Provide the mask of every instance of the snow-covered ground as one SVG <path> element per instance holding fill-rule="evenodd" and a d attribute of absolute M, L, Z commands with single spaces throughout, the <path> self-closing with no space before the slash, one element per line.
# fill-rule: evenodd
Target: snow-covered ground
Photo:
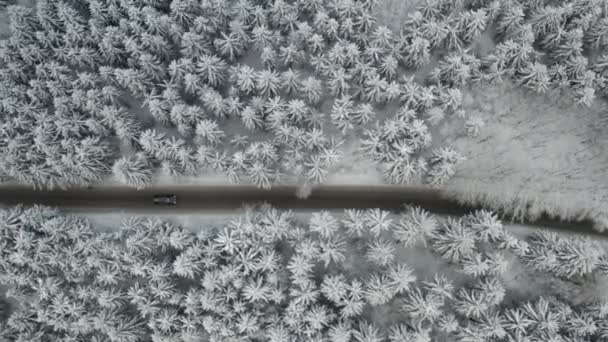
<path fill-rule="evenodd" d="M 402 22 L 406 19 L 408 14 L 412 12 L 421 1 L 422 0 L 379 0 L 375 12 L 378 22 L 388 25 L 393 31 L 398 32 L 401 27 Z"/>
<path fill-rule="evenodd" d="M 608 128 L 605 117 L 606 102 L 598 103 L 592 108 L 574 105 L 567 97 L 554 92 L 544 95 L 533 94 L 512 84 L 501 87 L 472 88 L 466 93 L 464 109 L 468 115 L 483 118 L 486 125 L 477 138 L 469 137 L 454 128 L 453 122 L 447 121 L 440 131 L 440 140 L 461 151 L 467 158 L 460 166 L 456 175 L 444 188 L 458 198 L 469 203 L 480 203 L 496 209 L 505 209 L 517 215 L 521 209 L 533 215 L 543 211 L 568 218 L 587 213 L 594 217 L 608 212 Z"/>

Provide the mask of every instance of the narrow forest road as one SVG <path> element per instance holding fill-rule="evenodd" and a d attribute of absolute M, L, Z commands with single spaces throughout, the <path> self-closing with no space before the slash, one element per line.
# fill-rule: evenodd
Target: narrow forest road
<path fill-rule="evenodd" d="M 157 214 L 168 213 L 190 213 L 199 210 L 223 210 L 240 208 L 244 203 L 267 202 L 279 208 L 312 210 L 354 208 L 379 208 L 389 210 L 402 209 L 405 203 L 420 206 L 433 213 L 444 215 L 464 215 L 481 207 L 466 206 L 444 196 L 441 191 L 427 188 L 380 186 L 323 186 L 313 189 L 306 198 L 297 197 L 297 186 L 277 186 L 268 191 L 251 186 L 231 186 L 179 185 L 168 187 L 154 187 L 139 191 L 127 188 L 107 186 L 87 189 L 39 191 L 24 187 L 4 185 L 0 187 L 0 205 L 7 206 L 20 204 L 29 205 L 38 204 L 63 208 L 91 211 L 112 209 L 146 211 Z M 592 222 L 585 221 L 565 222 L 543 216 L 540 220 L 522 222 L 526 225 L 608 237 L 608 234 L 595 231 Z M 153 197 L 157 194 L 173 194 L 177 196 L 177 206 L 154 205 Z"/>

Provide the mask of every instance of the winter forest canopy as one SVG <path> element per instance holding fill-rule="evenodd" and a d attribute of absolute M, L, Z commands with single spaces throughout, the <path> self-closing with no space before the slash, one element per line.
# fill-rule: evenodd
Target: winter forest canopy
<path fill-rule="evenodd" d="M 224 223 L 192 230 L 161 219 L 131 217 L 114 227 L 95 227 L 88 220 L 46 207 L 13 207 L 0 211 L 0 283 L 7 299 L 0 303 L 0 341 L 106 341 L 110 342 L 161 341 L 375 342 L 487 341 L 605 341 L 608 336 L 608 308 L 604 287 L 608 265 L 607 244 L 580 237 L 569 237 L 543 231 L 523 237 L 512 234 L 491 212 L 479 211 L 461 218 L 438 218 L 417 207 L 408 207 L 402 212 L 391 213 L 376 209 L 318 212 L 302 216 L 261 204 Z M 412 251 L 422 257 L 411 259 Z M 584 289 L 586 296 L 575 295 Z M 419 250 L 430 251 L 424 257 Z M 544 278 L 546 284 L 534 284 Z"/>
<path fill-rule="evenodd" d="M 67 188 L 113 178 L 137 189 L 151 184 L 160 175 L 172 176 L 218 174 L 235 183 L 252 183 L 265 189 L 276 183 L 291 182 L 314 184 L 323 182 L 343 156 L 345 147 L 353 145 L 375 163 L 387 182 L 400 184 L 423 183 L 438 187 L 455 174 L 462 155 L 455 149 L 432 141 L 432 128 L 447 117 L 463 121 L 463 134 L 478 135 L 485 123 L 461 109 L 462 88 L 473 84 L 498 84 L 509 79 L 536 93 L 558 88 L 584 106 L 607 94 L 608 55 L 602 54 L 608 43 L 607 5 L 604 0 L 545 1 L 541 0 L 422 0 L 396 30 L 376 19 L 377 0 L 165 0 L 39 0 L 34 7 L 8 6 L 10 30 L 7 39 L 0 41 L 0 171 L 2 178 L 41 188 Z M 478 40 L 490 38 L 494 43 L 490 50 L 478 48 Z"/>
<path fill-rule="evenodd" d="M 419 0 L 398 24 L 383 22 L 378 9 L 383 0 L 36 0 L 30 7 L 0 0 L 0 8 L 8 19 L 0 44 L 0 178 L 40 189 L 71 188 L 112 180 L 140 190 L 162 178 L 221 176 L 230 182 L 267 188 L 282 183 L 322 184 L 353 150 L 372 162 L 387 183 L 444 186 L 466 161 L 459 150 L 440 137 L 440 125 L 449 124 L 464 137 L 475 137 L 489 127 L 483 119 L 466 111 L 466 89 L 510 83 L 532 94 L 555 92 L 587 108 L 608 96 L 608 0 Z M 261 204 L 245 208 L 243 214 L 221 223 L 190 226 L 159 218 L 129 217 L 117 226 L 102 226 L 86 218 L 43 206 L 0 208 L 0 341 L 55 342 L 453 342 L 608 342 L 608 243 L 587 238 L 540 231 L 530 234 L 507 229 L 492 211 L 479 210 L 463 217 L 439 217 L 413 205 L 396 212 L 373 209 L 296 213 Z"/>

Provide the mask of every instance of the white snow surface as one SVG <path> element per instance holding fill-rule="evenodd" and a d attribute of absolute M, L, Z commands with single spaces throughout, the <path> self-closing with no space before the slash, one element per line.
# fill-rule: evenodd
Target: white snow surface
<path fill-rule="evenodd" d="M 444 189 L 465 202 L 482 203 L 496 209 L 505 209 L 516 213 L 520 208 L 532 215 L 545 211 L 564 218 L 571 218 L 581 215 L 600 217 L 608 212 L 608 128 L 606 124 L 606 105 L 603 101 L 590 108 L 575 105 L 564 95 L 554 92 L 544 95 L 537 95 L 524 90 L 513 84 L 506 83 L 504 87 L 485 86 L 481 88 L 472 88 L 466 93 L 464 108 L 469 116 L 482 117 L 486 125 L 478 137 L 472 138 L 455 129 L 449 119 L 440 130 L 439 135 L 442 141 L 454 147 L 468 158 L 460 165 L 456 176 L 445 185 Z"/>

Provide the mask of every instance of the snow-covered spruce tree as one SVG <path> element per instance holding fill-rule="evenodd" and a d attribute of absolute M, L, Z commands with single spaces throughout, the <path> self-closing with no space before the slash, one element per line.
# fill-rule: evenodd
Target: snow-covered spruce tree
<path fill-rule="evenodd" d="M 406 247 L 410 247 L 420 243 L 426 245 L 427 239 L 438 229 L 439 224 L 436 218 L 430 213 L 419 207 L 409 207 L 406 213 L 402 214 L 398 223 L 393 231 L 394 238 L 400 243 Z"/>
<path fill-rule="evenodd" d="M 0 333 L 6 340 L 31 339 L 37 336 L 50 336 L 57 339 L 80 338 L 107 339 L 111 341 L 136 341 L 147 338 L 160 341 L 208 337 L 212 340 L 265 338 L 271 341 L 290 339 L 377 341 L 385 338 L 374 315 L 362 317 L 365 306 L 369 304 L 396 317 L 387 331 L 388 340 L 403 338 L 425 341 L 436 335 L 467 340 L 513 338 L 546 340 L 550 337 L 598 339 L 605 330 L 602 320 L 607 314 L 605 303 L 573 304 L 551 297 L 531 298 L 529 302 L 511 301 L 506 308 L 501 305 L 507 291 L 499 278 L 488 276 L 469 281 L 461 278 L 453 282 L 444 275 L 416 282 L 418 272 L 399 261 L 370 274 L 346 267 L 342 260 L 326 268 L 317 266 L 324 239 L 318 234 L 302 228 L 292 213 L 278 210 L 266 205 L 246 207 L 243 215 L 195 235 L 191 231 L 159 219 L 127 218 L 116 231 L 100 232 L 82 218 L 61 215 L 57 210 L 43 207 L 16 207 L 0 211 L 0 234 L 3 238 L 3 248 L 0 252 L 1 281 L 12 301 L 18 301 Z M 469 225 L 494 225 L 492 215 L 477 213 L 464 220 Z M 345 254 L 350 258 L 358 252 L 353 244 L 347 244 Z M 343 231 L 337 230 L 328 241 L 343 235 Z M 69 246 L 76 246 L 80 253 L 74 253 Z"/>
<path fill-rule="evenodd" d="M 415 110 L 426 110 L 438 104 L 449 110 L 456 110 L 462 100 L 456 89 L 436 92 L 428 87 L 420 87 L 415 91 L 395 79 L 400 67 L 417 68 L 428 63 L 439 48 L 442 55 L 462 54 L 489 25 L 497 30 L 498 45 L 481 64 L 471 56 L 466 63 L 435 73 L 443 85 L 456 86 L 471 79 L 500 81 L 503 77 L 514 76 L 532 88 L 544 89 L 546 79 L 541 68 L 529 68 L 536 62 L 545 62 L 534 49 L 544 49 L 551 63 L 558 62 L 567 68 L 566 84 L 575 88 L 576 101 L 589 106 L 600 93 L 598 83 L 583 75 L 588 67 L 582 62 L 590 50 L 604 46 L 602 11 L 584 1 L 558 5 L 516 1 L 505 4 L 495 1 L 462 2 L 430 1 L 423 3 L 404 22 L 398 35 L 376 19 L 376 1 L 329 1 L 273 1 L 265 3 L 211 1 L 202 3 L 177 0 L 163 4 L 156 2 L 91 2 L 84 5 L 67 2 L 45 2 L 33 9 L 17 6 L 10 9 L 11 38 L 2 43 L 2 70 L 9 76 L 3 88 L 19 90 L 1 97 L 18 100 L 4 101 L 10 116 L 14 116 L 16 107 L 27 105 L 20 113 L 47 108 L 58 97 L 64 106 L 48 113 L 59 125 L 46 124 L 45 131 L 58 142 L 95 136 L 115 151 L 114 135 L 125 143 L 133 144 L 147 124 L 140 126 L 135 118 L 107 108 L 133 107 L 142 102 L 156 121 L 177 131 L 187 143 L 182 148 L 183 161 L 196 126 L 210 114 L 221 120 L 238 116 L 246 129 L 259 130 L 269 129 L 268 117 L 282 111 L 275 107 L 267 111 L 252 105 L 250 111 L 245 105 L 253 97 L 285 96 L 286 101 L 299 98 L 315 107 L 325 98 L 325 87 L 335 96 L 351 96 L 355 100 L 367 99 L 380 106 L 405 98 L 403 104 Z M 85 169 L 68 172 L 57 166 L 59 162 L 41 165 L 41 160 L 49 160 L 47 150 L 26 161 L 16 155 L 31 148 L 32 144 L 21 143 L 7 154 L 9 162 L 5 175 L 32 184 L 30 172 L 16 165 L 35 164 L 36 173 L 69 175 L 60 180 L 38 182 L 42 184 L 80 179 L 77 183 L 86 183 L 81 172 L 96 179 L 110 175 L 108 167 L 94 175 L 95 159 Z M 389 181 L 407 183 L 427 172 L 420 158 L 412 158 L 393 154 L 377 161 Z M 370 123 L 375 115 L 368 105 L 339 123 L 345 130 Z M 289 125 L 324 127 L 324 119 L 308 118 L 309 111 L 286 115 L 297 120 Z M 311 164 L 310 177 L 322 181 L 329 167 L 305 155 Z M 184 169 L 183 162 L 174 157 L 160 162 L 169 169 Z M 238 167 L 222 166 L 221 158 L 214 158 L 219 169 L 230 169 L 235 181 Z M 21 129 L 11 133 L 3 140 L 16 141 Z M 110 97 L 98 96 L 108 87 L 116 88 Z M 252 62 L 251 55 L 259 56 L 263 68 Z M 294 151 L 293 147 L 280 144 L 279 149 Z M 405 151 L 409 145 L 399 144 L 399 151 Z M 51 133 L 57 125 L 61 135 Z M 69 121 L 79 121 L 76 125 L 65 125 Z M 37 113 L 35 120 L 46 113 Z"/>
<path fill-rule="evenodd" d="M 369 245 L 366 254 L 366 258 L 372 263 L 378 266 L 383 267 L 390 265 L 394 261 L 395 257 L 395 248 L 392 243 L 392 242 L 381 239 L 374 239 Z"/>
<path fill-rule="evenodd" d="M 410 317 L 416 322 L 433 324 L 442 314 L 444 304 L 444 300 L 439 296 L 431 292 L 424 293 L 420 288 L 416 288 L 408 293 L 408 294 L 404 299 L 404 304 L 402 307 L 402 311 Z"/>
<path fill-rule="evenodd" d="M 443 148 L 438 151 L 436 151 L 430 160 L 429 171 L 427 178 L 428 183 L 433 186 L 440 185 L 444 183 L 456 173 L 456 168 L 459 163 L 464 160 L 464 157 L 460 155 L 457 151 L 447 148 Z"/>
<path fill-rule="evenodd" d="M 473 10 L 467 11 L 462 12 L 457 18 L 457 23 L 456 27 L 461 40 L 466 44 L 470 43 L 476 39 L 486 28 L 488 23 L 488 19 L 487 14 L 482 8 L 477 10 Z"/>
<path fill-rule="evenodd" d="M 367 228 L 365 222 L 365 214 L 363 210 L 351 209 L 345 209 L 343 218 L 341 221 L 342 225 L 346 228 L 346 233 L 353 237 L 360 237 L 367 233 Z"/>
<path fill-rule="evenodd" d="M 457 262 L 463 258 L 472 256 L 477 249 L 476 244 L 477 239 L 474 231 L 466 226 L 460 219 L 447 218 L 449 219 L 443 223 L 442 227 L 431 235 L 432 248 L 443 257 L 450 261 Z"/>
<path fill-rule="evenodd" d="M 214 145 L 218 145 L 225 136 L 225 134 L 220 128 L 216 121 L 212 119 L 203 119 L 198 122 L 195 129 L 195 133 L 197 137 L 201 139 L 205 142 Z"/>
<path fill-rule="evenodd" d="M 524 262 L 529 266 L 540 271 L 550 272 L 558 276 L 568 278 L 583 277 L 591 274 L 598 269 L 603 252 L 600 246 L 594 241 L 588 238 L 582 237 L 567 237 L 561 236 L 555 233 L 545 231 L 543 232 L 534 234 L 528 241 L 530 248 L 523 258 Z"/>
<path fill-rule="evenodd" d="M 115 161 L 112 170 L 115 176 L 122 183 L 136 188 L 137 189 L 143 189 L 151 183 L 152 179 L 152 170 L 145 156 L 140 154 L 130 157 L 123 157 Z"/>
<path fill-rule="evenodd" d="M 464 217 L 464 221 L 465 225 L 474 231 L 481 242 L 490 242 L 495 243 L 504 241 L 508 235 L 502 223 L 496 214 L 486 210 L 478 210 Z"/>
<path fill-rule="evenodd" d="M 430 61 L 430 53 L 431 43 L 426 39 L 422 37 L 414 37 L 407 41 L 404 50 L 405 55 L 404 60 L 407 67 L 413 68 L 417 68 L 422 66 L 426 64 Z"/>
<path fill-rule="evenodd" d="M 429 79 L 435 83 L 453 86 L 465 86 L 471 79 L 479 77 L 480 61 L 474 56 L 464 53 L 455 53 L 447 56 L 439 62 L 437 67 L 429 74 Z"/>
<path fill-rule="evenodd" d="M 546 92 L 549 88 L 551 84 L 550 76 L 547 67 L 543 64 L 536 62 L 526 67 L 520 71 L 519 79 L 525 86 L 538 93 L 542 93 Z"/>
<path fill-rule="evenodd" d="M 374 128 L 364 132 L 364 138 L 362 142 L 362 149 L 378 162 L 379 162 L 386 179 L 394 183 L 409 183 L 421 176 L 426 170 L 426 165 L 422 159 L 415 159 L 415 154 L 430 144 L 431 138 L 426 125 L 423 121 L 416 118 L 416 113 L 406 108 L 402 108 L 397 114 L 395 119 L 386 120 L 383 125 L 377 124 Z"/>

